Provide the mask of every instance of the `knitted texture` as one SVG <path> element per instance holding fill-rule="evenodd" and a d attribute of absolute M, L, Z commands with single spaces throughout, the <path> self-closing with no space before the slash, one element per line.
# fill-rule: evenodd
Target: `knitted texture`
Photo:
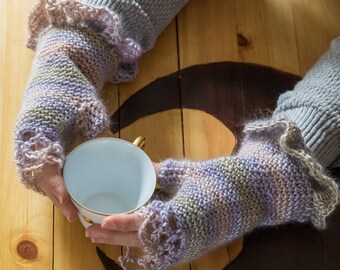
<path fill-rule="evenodd" d="M 75 25 L 89 28 L 95 32 L 99 33 L 108 44 L 112 45 L 112 52 L 118 55 L 119 62 L 116 68 L 111 71 L 111 76 L 108 80 L 115 83 L 129 81 L 133 79 L 137 72 L 137 60 L 141 54 L 142 50 L 139 44 L 129 37 L 123 37 L 123 31 L 119 15 L 106 7 L 94 7 L 75 1 L 61 1 L 60 3 L 55 0 L 40 0 L 31 13 L 29 19 L 29 25 L 30 35 L 27 44 L 28 47 L 34 49 L 41 33 L 48 25 L 52 25 L 62 27 L 66 25 Z M 77 47 L 82 47 L 79 43 Z"/>
<path fill-rule="evenodd" d="M 45 163 L 56 164 L 61 168 L 63 164 L 64 157 L 76 135 L 82 135 L 87 139 L 93 138 L 103 130 L 108 129 L 109 123 L 105 108 L 98 95 L 105 82 L 110 81 L 114 82 L 127 81 L 133 78 L 137 71 L 136 59 L 141 55 L 140 45 L 130 39 L 121 37 L 121 24 L 117 14 L 104 8 L 94 8 L 75 1 L 66 1 L 59 3 L 53 0 L 40 0 L 29 16 L 29 27 L 30 35 L 26 45 L 36 51 L 30 78 L 25 92 L 24 103 L 18 118 L 15 133 L 15 159 L 21 180 L 25 185 L 43 194 L 35 185 L 35 180 Z M 86 22 L 91 22 L 91 26 L 85 27 Z"/>
<path fill-rule="evenodd" d="M 98 96 L 98 91 L 111 74 L 117 64 L 117 57 L 111 53 L 111 46 L 104 41 L 100 35 L 85 30 L 68 27 L 59 28 L 49 27 L 42 35 L 36 49 L 36 54 L 27 88 L 25 92 L 24 101 L 17 122 L 15 134 L 15 159 L 22 181 L 29 187 L 34 187 L 34 173 L 38 173 L 41 168 L 45 163 L 56 164 L 61 168 L 65 152 L 73 141 L 76 133 L 82 135 L 87 139 L 92 138 L 108 127 L 109 123 L 105 108 Z"/>
<path fill-rule="evenodd" d="M 157 38 L 164 29 L 173 19 L 180 10 L 189 0 L 164 0 L 160 1 L 140 0 L 80 0 L 85 4 L 97 7 L 104 7 L 118 14 L 121 20 L 123 32 L 123 36 L 127 36 L 141 45 L 143 52 L 150 50 L 154 45 Z"/>
<path fill-rule="evenodd" d="M 166 269 L 169 265 L 181 261 L 188 261 L 197 257 L 211 249 L 222 244 L 227 243 L 259 226 L 277 225 L 289 222 L 311 222 L 318 228 L 325 228 L 325 218 L 332 212 L 339 200 L 338 188 L 333 179 L 324 174 L 321 167 L 310 155 L 303 142 L 300 130 L 291 122 L 281 119 L 277 121 L 263 121 L 248 124 L 245 129 L 245 136 L 237 153 L 233 156 L 220 158 L 203 162 L 196 162 L 169 160 L 163 162 L 160 171 L 158 180 L 162 188 L 168 195 L 170 199 L 163 201 L 153 201 L 137 213 L 145 219 L 138 234 L 144 246 L 144 255 L 136 259 L 129 256 L 122 259 L 123 266 L 132 261 L 138 264 L 144 269 Z"/>
<path fill-rule="evenodd" d="M 280 96 L 277 107 L 274 113 L 274 118 L 284 117 L 296 123 L 300 127 L 307 146 L 309 147 L 320 163 L 324 166 L 340 166 L 340 70 L 340 38 L 336 38 L 331 44 L 330 48 L 318 61 L 314 66 L 295 87 L 293 91 L 288 91 Z"/>
<path fill-rule="evenodd" d="M 129 1 L 91 0 L 75 1 L 39 0 L 29 16 L 29 35 L 27 46 L 36 51 L 32 72 L 25 94 L 25 100 L 18 119 L 15 134 L 15 159 L 21 180 L 26 186 L 43 193 L 35 187 L 34 181 L 44 164 L 57 164 L 61 168 L 63 164 L 64 156 L 72 142 L 75 133 L 83 134 L 86 139 L 94 138 L 100 131 L 108 128 L 108 121 L 105 108 L 97 95 L 106 81 L 116 83 L 129 81 L 134 78 L 137 72 L 137 60 L 143 52 L 149 50 L 154 44 L 157 37 L 187 1 L 167 1 L 161 4 L 157 1 Z"/>

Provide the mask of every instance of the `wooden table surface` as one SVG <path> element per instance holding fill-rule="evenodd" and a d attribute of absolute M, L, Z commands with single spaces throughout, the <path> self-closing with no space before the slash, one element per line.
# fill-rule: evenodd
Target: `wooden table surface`
<path fill-rule="evenodd" d="M 327 49 L 331 40 L 340 35 L 340 0 L 192 0 L 162 34 L 153 50 L 141 58 L 139 76 L 131 83 L 118 85 L 106 85 L 103 96 L 111 114 L 132 95 L 156 79 L 194 65 L 226 61 L 252 63 L 269 66 L 280 70 L 302 76 Z M 0 182 L 0 211 L 2 218 L 0 225 L 0 269 L 12 270 L 19 269 L 50 270 L 81 270 L 104 269 L 96 254 L 95 247 L 84 235 L 84 231 L 79 222 L 70 225 L 49 200 L 25 189 L 18 181 L 13 160 L 13 131 L 16 117 L 22 102 L 23 92 L 29 76 L 33 53 L 24 46 L 27 35 L 27 16 L 36 0 L 0 0 L 0 7 L 0 132 L 0 151 L 1 155 Z M 149 142 L 145 150 L 153 160 L 158 161 L 168 157 L 180 158 L 184 157 L 199 160 L 230 154 L 236 142 L 233 133 L 216 118 L 200 111 L 188 109 L 171 109 L 142 118 L 121 130 L 117 135 L 124 139 L 132 140 L 139 135 L 145 136 Z M 229 246 L 224 246 L 189 264 L 185 264 L 172 268 L 179 270 L 219 270 L 236 257 L 242 247 L 242 239 Z M 111 258 L 116 258 L 124 251 L 120 247 L 100 246 Z"/>

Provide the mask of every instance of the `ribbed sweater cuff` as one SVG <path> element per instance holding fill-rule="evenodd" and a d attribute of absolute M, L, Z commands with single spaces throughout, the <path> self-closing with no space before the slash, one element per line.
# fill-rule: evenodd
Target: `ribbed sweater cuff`
<path fill-rule="evenodd" d="M 112 1 L 108 0 L 82 0 L 81 2 L 85 3 L 89 5 L 96 6 L 107 6 L 109 8 L 111 7 Z"/>
<path fill-rule="evenodd" d="M 98 7 L 107 9 L 117 14 L 121 21 L 123 28 L 123 36 L 130 38 L 136 42 L 141 46 L 143 53 L 150 50 L 154 45 L 157 38 L 170 23 L 181 9 L 189 0 L 165 0 L 161 1 L 139 0 L 79 0 L 85 4 L 94 7 Z"/>
<path fill-rule="evenodd" d="M 333 167 L 340 166 L 340 161 L 338 154 L 340 151 L 340 128 L 334 120 L 334 117 L 322 111 L 321 109 L 312 107 L 295 107 L 297 108 L 285 109 L 284 111 L 280 110 L 276 110 L 273 115 L 273 118 L 278 119 L 276 118 L 284 117 L 291 121 L 295 122 L 301 130 L 305 143 L 310 149 L 317 160 L 324 166 L 329 166 Z"/>
<path fill-rule="evenodd" d="M 143 1 L 135 1 L 131 0 L 127 1 L 121 0 L 80 0 L 80 2 L 92 7 L 99 8 L 103 8 L 108 10 L 118 15 L 120 21 L 122 25 L 122 29 L 121 34 L 126 38 L 132 39 L 134 43 L 135 41 L 140 46 L 143 53 L 150 50 L 155 44 L 157 37 L 160 33 L 160 32 L 156 30 L 154 23 L 156 23 L 151 21 L 148 13 L 144 9 L 143 5 L 147 5 L 152 6 L 153 2 L 146 0 L 144 4 Z M 164 16 L 165 15 L 160 13 L 158 7 L 150 12 L 154 12 L 156 14 L 156 18 Z M 158 23 L 160 24 L 163 22 L 159 21 Z M 176 15 L 174 13 L 173 17 Z"/>

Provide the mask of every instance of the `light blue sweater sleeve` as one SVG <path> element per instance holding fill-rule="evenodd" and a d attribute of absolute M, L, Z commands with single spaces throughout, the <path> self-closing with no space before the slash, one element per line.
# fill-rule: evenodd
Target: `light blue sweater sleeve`
<path fill-rule="evenodd" d="M 181 9 L 189 0 L 162 0 L 158 1 L 142 0 L 80 0 L 84 3 L 96 7 L 104 7 L 116 13 L 120 18 L 125 36 L 133 39 L 133 40 L 141 45 L 143 52 L 150 50 L 154 45 L 157 38 L 166 27 L 174 18 Z"/>
<path fill-rule="evenodd" d="M 274 119 L 283 116 L 294 122 L 300 127 L 306 144 L 312 151 L 315 156 L 322 165 L 334 167 L 340 166 L 340 36 L 337 39 L 333 40 L 329 49 L 318 61 L 313 67 L 295 87 L 292 91 L 288 91 L 280 96 L 277 107 L 273 115 Z"/>

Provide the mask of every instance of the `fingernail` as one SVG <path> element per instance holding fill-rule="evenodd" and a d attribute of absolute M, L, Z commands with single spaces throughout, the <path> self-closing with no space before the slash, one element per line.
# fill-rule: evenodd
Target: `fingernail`
<path fill-rule="evenodd" d="M 87 238 L 91 237 L 91 233 L 89 231 L 85 231 L 85 234 Z"/>
<path fill-rule="evenodd" d="M 71 223 L 75 222 L 77 220 L 77 216 L 75 215 L 70 214 L 72 213 L 68 213 L 67 216 L 68 221 Z"/>
<path fill-rule="evenodd" d="M 102 221 L 102 223 L 106 223 L 107 221 L 108 219 L 109 221 L 110 217 L 105 217 Z"/>
<path fill-rule="evenodd" d="M 70 223 L 74 223 L 78 218 L 78 216 L 76 215 L 71 215 L 70 213 L 70 218 L 69 219 Z"/>
<path fill-rule="evenodd" d="M 107 225 L 106 227 L 107 222 L 103 221 L 102 220 L 101 227 L 104 229 L 106 229 Z"/>
<path fill-rule="evenodd" d="M 91 242 L 94 243 L 95 243 L 95 239 L 93 238 L 91 238 Z"/>

